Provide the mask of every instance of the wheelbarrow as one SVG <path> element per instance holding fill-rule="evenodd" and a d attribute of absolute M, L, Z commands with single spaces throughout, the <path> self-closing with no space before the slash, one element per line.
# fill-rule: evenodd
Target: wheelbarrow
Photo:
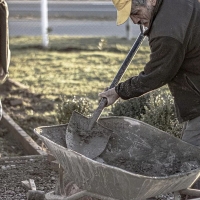
<path fill-rule="evenodd" d="M 135 119 L 127 117 L 118 117 L 114 116 L 99 119 L 99 123 L 106 127 L 113 130 L 113 134 L 110 138 L 108 143 L 103 153 L 95 159 L 91 159 L 66 147 L 65 137 L 67 124 L 50 126 L 44 126 L 34 129 L 35 132 L 43 142 L 59 163 L 67 176 L 68 180 L 74 183 L 79 188 L 78 192 L 69 196 L 63 194 L 58 195 L 53 191 L 45 195 L 46 200 L 71 200 L 84 198 L 85 196 L 97 199 L 106 200 L 143 200 L 160 195 L 165 194 L 172 193 L 176 194 L 175 198 L 177 198 L 177 194 L 188 194 L 200 197 L 200 190 L 189 189 L 200 175 L 200 149 L 154 127 Z"/>

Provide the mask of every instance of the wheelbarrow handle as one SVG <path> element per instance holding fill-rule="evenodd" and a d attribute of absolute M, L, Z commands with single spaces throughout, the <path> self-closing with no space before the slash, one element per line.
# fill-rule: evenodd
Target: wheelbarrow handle
<path fill-rule="evenodd" d="M 125 72 L 132 60 L 143 41 L 145 37 L 144 34 L 144 30 L 141 26 L 141 32 L 137 38 L 135 42 L 131 48 L 125 59 L 120 68 L 118 72 L 114 78 L 109 88 L 110 89 L 116 86 L 119 82 Z M 89 130 L 93 127 L 94 123 L 98 120 L 101 114 L 107 103 L 107 99 L 105 98 L 106 97 L 102 98 L 97 109 L 94 111 L 93 115 L 90 120 L 89 129 Z"/>

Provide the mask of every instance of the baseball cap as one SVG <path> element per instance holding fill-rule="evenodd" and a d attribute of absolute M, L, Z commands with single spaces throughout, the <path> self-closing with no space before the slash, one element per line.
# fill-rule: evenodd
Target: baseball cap
<path fill-rule="evenodd" d="M 114 5 L 117 10 L 117 25 L 120 25 L 126 22 L 129 17 L 131 12 L 132 0 L 112 0 L 112 1 Z"/>

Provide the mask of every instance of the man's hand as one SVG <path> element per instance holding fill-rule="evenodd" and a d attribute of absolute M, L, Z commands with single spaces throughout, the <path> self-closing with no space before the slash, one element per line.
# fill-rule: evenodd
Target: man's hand
<path fill-rule="evenodd" d="M 107 105 L 105 106 L 109 106 L 115 102 L 119 97 L 120 96 L 116 93 L 115 88 L 112 88 L 108 90 L 101 93 L 99 93 L 99 97 L 100 97 L 104 98 L 103 97 L 107 98 Z"/>

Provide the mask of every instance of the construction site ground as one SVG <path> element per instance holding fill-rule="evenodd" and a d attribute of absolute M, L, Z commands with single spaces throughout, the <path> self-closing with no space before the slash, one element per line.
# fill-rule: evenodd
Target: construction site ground
<path fill-rule="evenodd" d="M 43 99 L 41 95 L 30 92 L 28 88 L 24 87 L 23 85 L 12 80 L 7 80 L 4 84 L 0 86 L 0 96 L 2 100 L 3 111 L 5 112 L 0 123 L 0 200 L 23 200 L 27 199 L 28 188 L 23 185 L 21 181 L 27 181 L 34 180 L 37 190 L 46 192 L 54 191 L 58 182 L 59 173 L 58 172 L 58 165 L 53 165 L 47 154 L 45 148 L 35 135 L 33 129 L 40 126 L 52 125 L 56 124 L 53 121 L 42 118 L 32 117 L 28 116 L 26 111 L 31 109 L 38 110 L 42 113 L 45 110 L 51 109 L 55 106 L 53 102 Z M 173 194 L 170 194 L 158 196 L 157 200 L 173 200 Z"/>
<path fill-rule="evenodd" d="M 7 80 L 4 84 L 0 86 L 0 94 L 2 101 L 3 110 L 7 117 L 3 117 L 0 123 L 0 200 L 25 200 L 27 193 L 30 188 L 26 188 L 22 183 L 22 181 L 29 181 L 30 179 L 34 180 L 37 190 L 48 192 L 54 190 L 58 175 L 57 170 L 54 169 L 45 152 L 45 147 L 43 155 L 42 147 L 38 152 L 37 147 L 40 147 L 41 143 L 37 139 L 33 132 L 33 129 L 42 125 L 44 121 L 27 118 L 25 113 L 27 108 L 25 102 L 32 102 L 32 106 L 37 109 L 36 102 L 40 99 L 40 95 L 31 93 L 30 91 L 21 84 L 11 80 Z M 47 102 L 41 100 L 40 106 L 45 109 Z M 13 96 L 17 94 L 18 98 Z M 41 105 L 44 102 L 45 106 Z M 23 130 L 29 130 L 28 132 Z"/>
<path fill-rule="evenodd" d="M 26 200 L 27 198 L 27 193 L 29 189 L 23 186 L 22 181 L 29 181 L 30 179 L 34 180 L 36 187 L 37 190 L 46 192 L 53 191 L 58 177 L 56 171 L 52 170 L 52 169 L 51 165 L 46 156 L 27 156 L 25 157 L 16 157 L 0 159 L 0 200 Z"/>

